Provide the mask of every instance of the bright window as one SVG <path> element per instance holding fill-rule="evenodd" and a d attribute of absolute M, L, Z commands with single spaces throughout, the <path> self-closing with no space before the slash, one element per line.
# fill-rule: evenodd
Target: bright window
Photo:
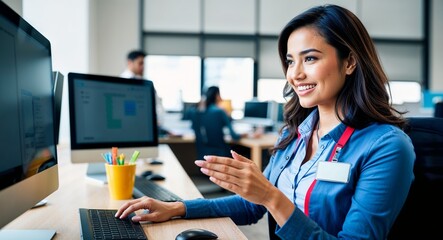
<path fill-rule="evenodd" d="M 210 57 L 204 59 L 204 74 L 205 72 L 204 81 L 205 81 L 204 88 L 205 89 L 211 86 L 218 86 L 220 89 L 221 98 L 231 100 L 233 110 L 232 115 L 233 119 L 240 110 L 242 115 L 245 100 L 246 101 L 252 99 L 253 95 L 253 84 L 254 62 L 252 58 L 238 58 Z"/>
<path fill-rule="evenodd" d="M 258 82 L 258 90 L 257 97 L 259 101 L 275 101 L 281 103 L 287 102 L 286 101 L 283 97 L 283 89 L 285 85 L 286 81 L 285 79 L 259 79 Z"/>
<path fill-rule="evenodd" d="M 156 89 L 157 93 L 162 100 L 163 107 L 167 111 L 182 111 L 182 102 L 198 102 L 200 99 L 200 85 L 201 65 L 199 57 L 191 56 L 168 56 L 148 55 L 145 59 L 145 75 L 147 79 L 152 80 Z"/>
<path fill-rule="evenodd" d="M 391 95 L 390 101 L 391 99 L 392 104 L 401 104 L 409 102 L 410 103 L 417 103 L 421 101 L 422 94 L 420 85 L 418 82 L 404 81 L 390 81 L 389 83 L 392 97 Z"/>

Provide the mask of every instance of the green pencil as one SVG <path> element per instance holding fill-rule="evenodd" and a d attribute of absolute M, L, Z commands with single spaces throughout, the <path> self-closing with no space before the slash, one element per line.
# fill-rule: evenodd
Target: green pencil
<path fill-rule="evenodd" d="M 130 164 L 134 164 L 136 161 L 140 153 L 139 151 L 135 150 L 131 158 L 130 163 Z"/>

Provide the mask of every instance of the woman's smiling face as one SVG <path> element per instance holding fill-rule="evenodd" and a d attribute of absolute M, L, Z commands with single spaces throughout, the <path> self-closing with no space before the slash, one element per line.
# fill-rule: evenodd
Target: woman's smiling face
<path fill-rule="evenodd" d="M 347 71 L 348 59 L 340 62 L 335 48 L 326 42 L 326 41 L 318 32 L 314 27 L 303 27 L 292 32 L 288 39 L 286 59 L 288 64 L 286 78 L 298 96 L 300 101 L 300 105 L 305 108 L 311 108 L 316 106 L 333 109 L 338 95 L 345 82 Z"/>

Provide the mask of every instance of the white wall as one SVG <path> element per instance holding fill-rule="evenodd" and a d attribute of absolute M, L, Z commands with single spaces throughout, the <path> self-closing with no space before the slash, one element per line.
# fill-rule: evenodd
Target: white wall
<path fill-rule="evenodd" d="M 16 12 L 20 15 L 22 15 L 22 1 L 20 0 L 1 0 L 5 3 L 10 7 Z"/>
<path fill-rule="evenodd" d="M 140 42 L 139 9 L 139 0 L 96 0 L 97 4 L 97 8 L 95 14 L 91 14 L 92 22 L 96 23 L 96 40 L 94 41 L 96 44 L 95 52 L 97 59 L 97 68 L 91 69 L 91 72 L 106 75 L 118 75 L 123 72 L 126 66 L 126 56 L 129 51 L 140 47 Z"/>
<path fill-rule="evenodd" d="M 126 62 L 126 55 L 129 49 L 137 48 L 139 39 L 138 12 L 138 0 L 17 0 L 9 0 L 15 9 L 22 8 L 22 17 L 26 20 L 47 38 L 51 43 L 53 69 L 61 72 L 65 76 L 65 84 L 67 81 L 67 74 L 70 72 L 91 73 L 117 75 L 124 70 Z M 63 94 L 60 130 L 60 144 L 70 144 L 69 121 L 68 89 L 66 83 Z"/>
<path fill-rule="evenodd" d="M 90 44 L 89 23 L 88 11 L 89 5 L 89 0 L 23 0 L 23 18 L 26 20 L 47 38 L 51 43 L 53 69 L 61 72 L 65 77 L 66 82 L 68 72 L 88 72 L 90 68 L 90 57 L 88 49 Z M 69 120 L 67 83 L 64 87 L 62 105 L 60 129 L 60 138 L 59 140 L 61 144 L 69 143 Z"/>

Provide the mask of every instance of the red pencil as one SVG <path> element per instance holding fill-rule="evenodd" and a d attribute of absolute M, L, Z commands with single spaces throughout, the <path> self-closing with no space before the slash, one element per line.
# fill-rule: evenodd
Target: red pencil
<path fill-rule="evenodd" d="M 112 147 L 112 161 L 113 165 L 117 165 L 117 160 L 118 148 L 116 147 Z"/>

